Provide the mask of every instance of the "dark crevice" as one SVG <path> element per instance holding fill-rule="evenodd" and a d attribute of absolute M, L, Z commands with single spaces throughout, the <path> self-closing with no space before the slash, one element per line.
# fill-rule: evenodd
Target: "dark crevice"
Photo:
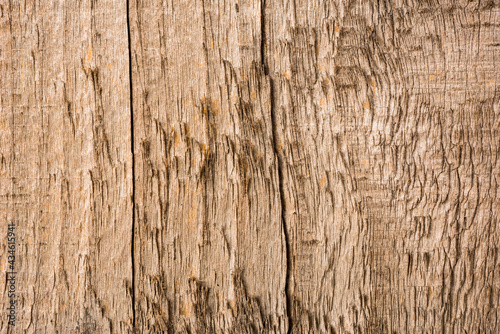
<path fill-rule="evenodd" d="M 291 259 L 291 252 L 290 239 L 288 233 L 285 215 L 286 212 L 283 186 L 284 182 L 283 171 L 283 163 L 278 150 L 276 138 L 277 138 L 277 126 L 275 117 L 274 98 L 274 89 L 273 85 L 274 83 L 272 79 L 270 79 L 270 86 L 271 112 L 273 140 L 274 151 L 278 161 L 278 167 L 279 189 L 281 204 L 281 218 L 283 234 L 285 244 L 286 266 L 285 286 L 286 306 L 286 312 L 289 324 L 287 333 L 291 333 L 293 325 L 292 314 L 292 299 L 290 291 L 290 280 L 292 264 Z"/>
<path fill-rule="evenodd" d="M 266 0 L 262 0 L 261 3 L 261 43 L 260 48 L 261 64 L 263 68 L 266 75 L 268 75 L 268 64 L 266 64 L 265 50 L 266 34 L 266 21 L 265 23 L 266 17 L 265 13 L 266 7 Z"/>
<path fill-rule="evenodd" d="M 133 100 L 133 91 L 132 68 L 131 38 L 130 25 L 129 0 L 127 0 L 126 3 L 127 28 L 129 73 L 130 105 L 131 142 L 132 164 L 132 218 L 131 255 L 132 277 L 131 289 L 132 289 L 131 295 L 132 299 L 132 314 L 133 318 L 132 321 L 133 331 L 136 327 L 136 311 L 135 288 L 135 223 L 136 219 L 135 212 L 135 161 L 134 138 L 134 123 Z"/>
<path fill-rule="evenodd" d="M 287 333 L 291 333 L 293 328 L 292 311 L 292 299 L 290 291 L 290 281 L 292 264 L 291 257 L 291 252 L 290 239 L 288 233 L 285 215 L 286 211 L 283 184 L 284 184 L 283 169 L 283 162 L 277 145 L 278 127 L 275 112 L 276 111 L 274 95 L 274 80 L 269 74 L 269 66 L 266 55 L 266 0 L 261 0 L 261 64 L 267 77 L 269 76 L 270 83 L 270 109 L 272 127 L 273 147 L 278 164 L 278 179 L 281 204 L 281 220 L 284 240 L 285 244 L 286 266 L 285 286 L 286 308 L 286 316 L 288 320 L 288 328 Z"/>

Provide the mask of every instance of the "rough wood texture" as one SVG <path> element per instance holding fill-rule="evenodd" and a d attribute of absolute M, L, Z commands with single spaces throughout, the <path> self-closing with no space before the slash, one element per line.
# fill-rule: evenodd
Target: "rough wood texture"
<path fill-rule="evenodd" d="M 500 100 L 498 95 L 499 3 L 494 1 L 216 0 L 140 0 L 95 2 L 13 1 L 0 2 L 0 224 L 16 220 L 18 235 L 18 322 L 11 332 L 257 333 L 500 333 L 500 269 L 499 258 L 500 226 Z M 0 243 L 1 267 L 6 269 L 6 241 Z M 6 319 L 0 319 L 1 333 L 8 333 Z"/>
<path fill-rule="evenodd" d="M 299 332 L 326 331 L 385 333 L 444 332 L 498 332 L 499 274 L 497 245 L 500 237 L 498 179 L 500 175 L 499 152 L 499 105 L 495 59 L 499 41 L 495 34 L 498 24 L 498 4 L 470 2 L 375 2 L 269 1 L 266 11 L 266 59 L 274 90 L 273 109 L 276 115 L 278 152 L 282 166 L 285 221 L 290 234 L 292 264 L 290 286 L 292 298 L 291 326 Z"/>
<path fill-rule="evenodd" d="M 256 1 L 237 5 L 215 1 L 149 2 L 131 1 L 131 14 L 135 156 L 137 177 L 136 192 L 137 224 L 135 241 L 137 270 L 136 283 L 137 305 L 137 327 L 142 331 L 175 331 L 214 332 L 224 330 L 239 332 L 268 329 L 285 331 L 285 301 L 286 249 L 283 234 L 281 199 L 277 158 L 274 152 L 271 106 L 271 85 L 261 66 L 260 3 Z"/>
<path fill-rule="evenodd" d="M 2 273 L 0 285 L 5 289 L 7 221 L 15 221 L 17 238 L 17 321 L 10 333 L 122 333 L 132 329 L 132 269 L 131 265 L 132 193 L 132 165 L 126 5 L 123 1 L 94 2 L 22 1 L 0 1 L 0 216 L 2 229 L 0 247 Z M 1 307 L 0 332 L 7 333 L 6 311 L 9 301 L 4 289 Z"/>

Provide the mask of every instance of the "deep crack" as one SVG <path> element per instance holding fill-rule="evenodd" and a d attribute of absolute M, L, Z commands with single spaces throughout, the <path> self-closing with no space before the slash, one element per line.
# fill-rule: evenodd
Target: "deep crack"
<path fill-rule="evenodd" d="M 274 81 L 269 73 L 269 66 L 266 55 L 266 17 L 265 13 L 266 9 L 266 0 L 261 0 L 261 51 L 261 64 L 264 70 L 264 73 L 269 77 L 270 83 L 270 109 L 272 128 L 273 149 L 278 161 L 278 179 L 281 204 L 281 218 L 283 234 L 285 244 L 286 264 L 285 289 L 286 305 L 286 314 L 288 321 L 288 333 L 291 333 L 293 325 L 291 314 L 292 308 L 292 300 L 290 292 L 291 260 L 291 253 L 290 242 L 286 223 L 285 212 L 286 214 L 283 184 L 283 163 L 278 151 L 277 140 L 277 127 L 274 102 Z"/>
<path fill-rule="evenodd" d="M 132 289 L 131 295 L 132 301 L 132 322 L 133 330 L 135 330 L 136 324 L 136 316 L 135 293 L 135 219 L 135 162 L 134 139 L 134 123 L 133 100 L 133 91 L 132 68 L 131 38 L 130 25 L 129 0 L 127 0 L 126 3 L 127 33 L 128 45 L 129 76 L 130 102 L 130 119 L 131 143 L 132 165 L 132 194 L 131 198 L 132 204 L 132 224 L 131 247 L 131 255 L 132 277 L 131 289 Z"/>

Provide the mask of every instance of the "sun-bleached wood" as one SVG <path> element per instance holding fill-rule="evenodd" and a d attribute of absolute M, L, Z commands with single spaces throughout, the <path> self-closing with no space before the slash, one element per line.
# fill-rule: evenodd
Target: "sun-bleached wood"
<path fill-rule="evenodd" d="M 1 226 L 0 253 L 2 273 L 0 280 L 2 291 L 0 333 L 123 333 L 132 330 L 132 263 L 131 259 L 132 221 L 132 167 L 130 102 L 126 5 L 124 1 L 0 1 L 0 222 Z M 4 272 L 7 266 L 7 224 L 11 221 L 15 222 L 17 238 L 17 314 L 16 325 L 8 330 L 7 315 L 8 302 Z"/>
<path fill-rule="evenodd" d="M 204 0 L 114 0 L 103 2 L 11 1 L 0 4 L 0 225 L 15 219 L 18 225 L 18 332 L 155 333 L 497 333 L 499 329 L 500 276 L 499 253 L 500 100 L 498 94 L 498 64 L 500 4 L 495 1 L 240 0 L 236 1 Z M 1 266 L 6 267 L 6 241 L 0 243 Z M 2 317 L 0 331 L 7 334 L 7 324 Z"/>

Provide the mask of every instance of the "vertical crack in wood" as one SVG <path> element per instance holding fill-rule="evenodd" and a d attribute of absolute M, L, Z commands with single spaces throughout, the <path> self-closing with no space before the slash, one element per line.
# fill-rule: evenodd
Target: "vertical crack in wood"
<path fill-rule="evenodd" d="M 266 0 L 261 0 L 261 42 L 260 46 L 261 60 L 261 64 L 264 71 L 265 75 L 269 77 L 270 85 L 270 110 L 272 126 L 273 148 L 278 164 L 278 188 L 280 196 L 281 206 L 281 221 L 285 246 L 286 265 L 285 284 L 286 312 L 286 317 L 288 320 L 288 326 L 287 333 L 291 333 L 293 327 L 291 314 L 292 308 L 292 301 L 290 293 L 290 285 L 289 285 L 291 269 L 291 263 L 290 244 L 285 215 L 285 204 L 283 184 L 284 184 L 282 165 L 282 160 L 278 152 L 277 139 L 277 124 L 275 112 L 274 99 L 274 81 L 269 73 L 266 55 L 266 17 L 265 13 L 266 9 Z"/>
<path fill-rule="evenodd" d="M 292 301 L 290 293 L 290 284 L 289 286 L 291 267 L 291 259 L 290 244 L 285 216 L 285 206 L 284 191 L 283 187 L 284 181 L 282 167 L 282 160 L 278 152 L 276 141 L 277 124 L 276 123 L 274 103 L 274 94 L 273 81 L 270 77 L 270 89 L 272 130 L 273 136 L 273 146 L 278 162 L 278 175 L 279 191 L 281 203 L 281 218 L 283 233 L 285 244 L 286 265 L 285 286 L 286 308 L 286 314 L 288 321 L 288 329 L 287 333 L 291 333 L 292 327 L 292 318 L 291 314 L 292 306 Z"/>
<path fill-rule="evenodd" d="M 265 23 L 266 15 L 265 17 L 266 4 L 266 0 L 261 0 L 261 28 L 260 26 L 261 32 L 260 51 L 261 59 L 261 63 L 265 74 L 268 75 L 268 67 L 266 63 L 265 50 L 266 34 L 265 29 L 266 25 Z"/>
<path fill-rule="evenodd" d="M 131 285 L 132 290 L 131 294 L 132 302 L 132 328 L 135 332 L 136 322 L 135 288 L 135 219 L 136 221 L 135 212 L 135 162 L 134 139 L 134 123 L 133 100 L 133 90 L 132 67 L 131 38 L 130 25 L 129 0 L 126 0 L 127 37 L 128 41 L 129 81 L 130 97 L 129 95 L 130 103 L 130 126 L 131 136 L 132 172 L 131 170 L 132 178 L 132 193 L 131 197 L 132 205 L 132 213 L 131 258 L 132 281 Z"/>

